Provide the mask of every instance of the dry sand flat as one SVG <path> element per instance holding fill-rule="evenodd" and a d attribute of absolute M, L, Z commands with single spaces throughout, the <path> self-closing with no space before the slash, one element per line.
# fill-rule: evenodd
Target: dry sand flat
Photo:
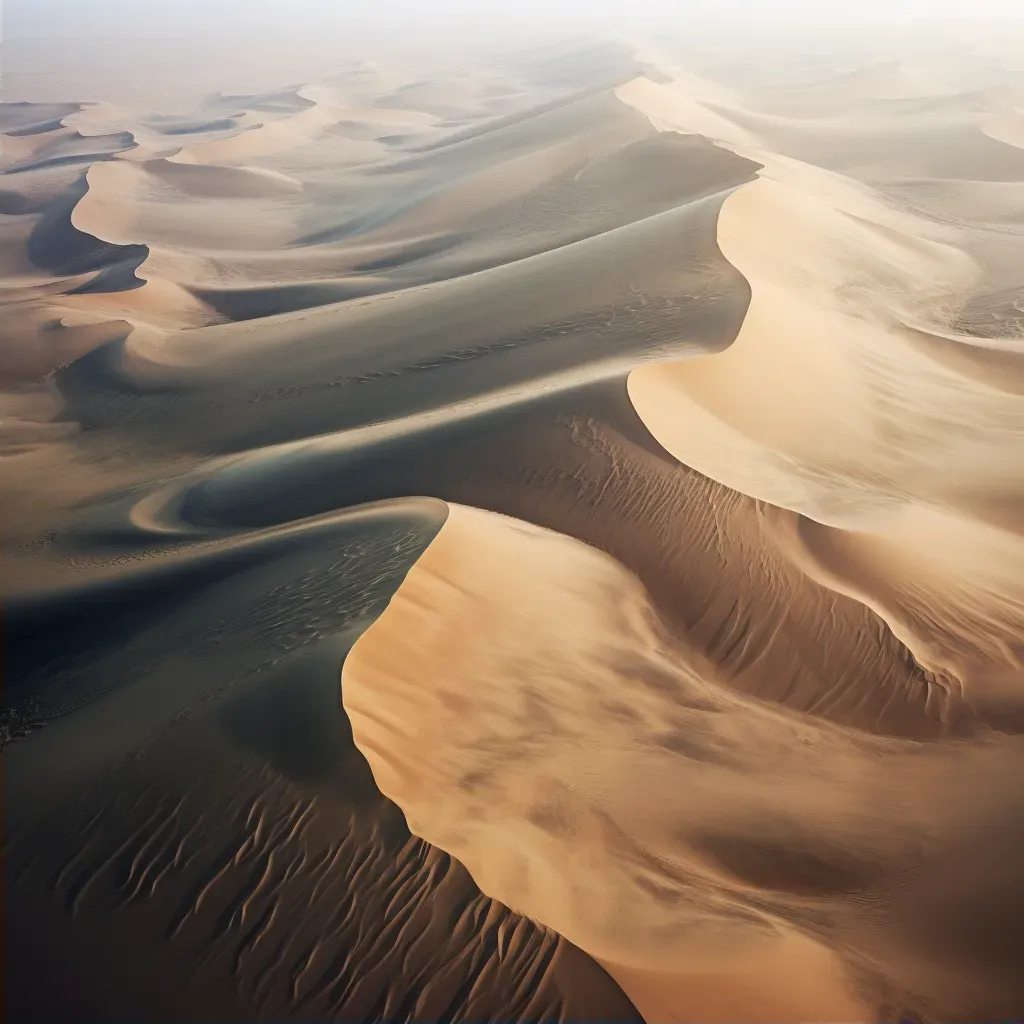
<path fill-rule="evenodd" d="M 1019 469 L 1023 447 L 1019 284 L 1021 160 L 1014 84 L 994 65 L 958 77 L 947 67 L 886 65 L 794 87 L 756 69 L 729 86 L 629 46 L 570 44 L 509 54 L 457 74 L 356 62 L 306 85 L 227 90 L 198 105 L 144 109 L 128 92 L 101 102 L 1 106 L 0 233 L 6 642 L 7 912 L 22 941 L 9 950 L 8 1009 L 22 1019 L 627 1020 L 1006 1019 L 1024 1009 L 1015 930 L 1024 895 L 1011 857 L 1023 819 L 1007 782 L 1019 770 L 1024 612 Z"/>

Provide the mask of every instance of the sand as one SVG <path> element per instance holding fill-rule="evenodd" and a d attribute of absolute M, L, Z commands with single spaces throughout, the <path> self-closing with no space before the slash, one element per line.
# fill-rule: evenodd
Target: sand
<path fill-rule="evenodd" d="M 1024 815 L 1013 781 L 1024 762 L 1024 316 L 1019 291 L 1024 173 L 1021 76 L 997 54 L 796 54 L 788 62 L 742 34 L 725 49 L 697 40 L 589 40 L 375 61 L 286 46 L 237 67 L 226 39 L 193 81 L 155 60 L 138 89 L 129 46 L 105 69 L 72 60 L 44 82 L 17 71 L 0 112 L 0 536 L 3 540 L 5 815 L 6 1008 L 13 1019 L 762 1022 L 1007 1020 L 1024 1014 L 1019 928 L 1024 892 L 1016 862 Z"/>
<path fill-rule="evenodd" d="M 998 790 L 1002 773 L 1022 755 L 1017 737 L 974 744 L 926 744 L 875 737 L 736 693 L 699 646 L 671 634 L 640 583 L 607 555 L 560 534 L 490 513 L 452 504 L 445 525 L 407 577 L 383 616 L 356 643 L 344 669 L 344 703 L 378 786 L 404 809 L 411 828 L 465 863 L 481 888 L 517 910 L 550 924 L 603 963 L 648 1020 L 854 1020 L 871 1018 L 893 997 L 907 1001 L 888 1011 L 924 1015 L 993 1014 L 999 999 L 1019 998 L 1015 970 L 989 961 L 982 970 L 908 942 L 921 875 L 977 824 L 976 792 Z M 991 926 L 992 907 L 1005 897 L 1006 871 L 988 874 L 999 847 L 983 843 L 957 862 L 964 888 L 929 892 L 935 917 L 966 934 Z M 921 794 L 938 791 L 943 801 L 922 801 Z"/>

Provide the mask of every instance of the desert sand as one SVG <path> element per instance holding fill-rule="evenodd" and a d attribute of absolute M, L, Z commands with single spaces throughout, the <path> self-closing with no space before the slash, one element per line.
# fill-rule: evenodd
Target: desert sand
<path fill-rule="evenodd" d="M 416 61 L 354 58 L 271 56 L 243 75 L 227 56 L 188 82 L 155 65 L 138 89 L 130 65 L 16 76 L 0 114 L 0 532 L 3 542 L 6 1009 L 12 1020 L 215 1020 L 788 1022 L 1009 1020 L 1024 1014 L 1021 772 L 1024 754 L 1024 75 L 998 52 L 779 58 L 756 43 L 580 38 Z"/>

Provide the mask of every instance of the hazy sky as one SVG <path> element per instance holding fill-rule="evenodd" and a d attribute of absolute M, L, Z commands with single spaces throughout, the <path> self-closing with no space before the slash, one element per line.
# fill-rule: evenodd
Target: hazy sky
<path fill-rule="evenodd" d="M 399 32 L 428 21 L 460 24 L 465 28 L 500 24 L 537 25 L 584 30 L 603 28 L 612 22 L 659 19 L 683 20 L 707 15 L 736 17 L 738 21 L 796 19 L 808 23 L 848 21 L 906 22 L 914 19 L 924 27 L 941 20 L 1024 21 L 1024 0 L 0 0 L 3 4 L 3 32 L 5 37 L 52 35 L 179 35 L 225 28 L 258 31 L 274 28 L 300 30 L 306 26 L 329 26 L 342 31 L 367 26 Z"/>

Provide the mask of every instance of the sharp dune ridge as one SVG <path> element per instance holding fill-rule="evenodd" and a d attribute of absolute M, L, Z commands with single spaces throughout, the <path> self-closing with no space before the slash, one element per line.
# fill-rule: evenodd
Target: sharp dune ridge
<path fill-rule="evenodd" d="M 752 285 L 752 302 L 737 338 L 724 355 L 641 369 L 630 375 L 630 398 L 656 438 L 682 461 L 742 491 L 799 513 L 804 521 L 798 531 L 800 560 L 827 585 L 858 597 L 880 612 L 925 668 L 959 688 L 974 679 L 980 690 L 992 681 L 996 702 L 1013 698 L 1000 683 L 1020 676 L 1024 594 L 1017 582 L 1024 559 L 1020 522 L 991 524 L 977 514 L 988 493 L 995 505 L 1019 488 L 1020 398 L 921 355 L 929 348 L 913 344 L 932 332 L 904 326 L 909 316 L 936 321 L 941 341 L 957 343 L 941 326 L 981 275 L 969 252 L 970 234 L 943 230 L 889 211 L 876 195 L 825 175 L 816 195 L 817 175 L 811 169 L 766 157 L 759 179 L 730 196 L 719 217 L 718 240 L 723 253 Z M 787 255 L 764 240 L 788 231 L 793 271 L 786 271 Z M 974 428 L 981 421 L 991 424 L 981 454 Z M 900 579 L 888 579 L 892 558 L 900 559 Z M 966 507 L 957 508 L 958 490 L 971 492 Z M 1011 339 L 1003 351 L 1022 352 L 1020 339 Z M 974 348 L 998 347 L 991 339 L 976 339 Z M 815 271 L 803 261 L 820 252 Z M 814 339 L 831 337 L 827 351 Z M 787 462 L 773 472 L 772 457 Z M 868 582 L 880 570 L 887 579 Z"/>
<path fill-rule="evenodd" d="M 988 66 L 869 62 L 792 85 L 755 61 L 733 81 L 712 56 L 660 39 L 656 49 L 581 40 L 428 73 L 362 61 L 300 86 L 221 91 L 193 110 L 142 110 L 128 93 L 89 103 L 0 104 L 0 303 L 0 472 L 5 490 L 5 748 L 7 911 L 20 940 L 8 950 L 8 1008 L 19 1018 L 658 1021 L 969 1021 L 1011 1019 L 1024 1011 L 1018 931 L 1024 888 L 1013 858 L 1024 818 L 1012 781 L 1024 761 L 1024 379 L 1018 265 L 1024 238 L 1020 83 Z"/>

